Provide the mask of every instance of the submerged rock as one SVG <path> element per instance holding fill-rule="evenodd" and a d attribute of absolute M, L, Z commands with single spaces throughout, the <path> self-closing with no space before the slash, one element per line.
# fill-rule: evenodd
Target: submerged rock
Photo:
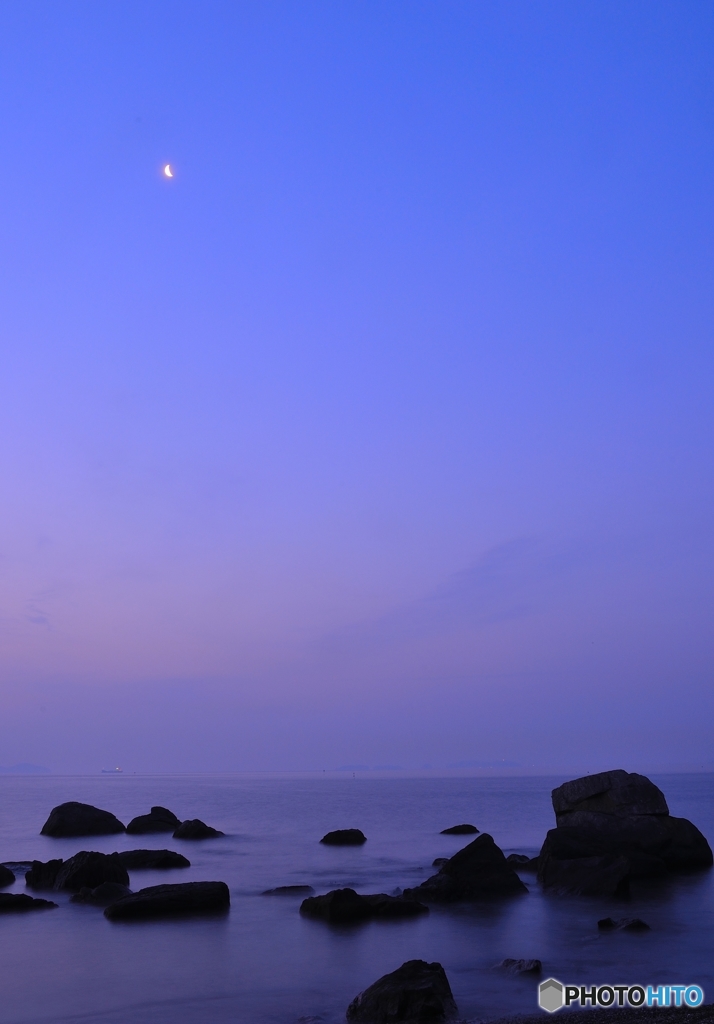
<path fill-rule="evenodd" d="M 42 835 L 60 838 L 112 834 L 120 833 L 125 831 L 125 826 L 112 813 L 87 804 L 71 801 L 59 805 L 53 809 L 41 830 Z"/>
<path fill-rule="evenodd" d="M 461 824 L 442 830 L 440 834 L 445 835 L 453 835 L 476 834 L 480 830 L 471 824 Z"/>
<path fill-rule="evenodd" d="M 157 805 L 151 807 L 150 813 L 133 818 L 126 827 L 127 834 L 145 834 L 167 832 L 174 832 L 181 824 L 180 819 L 168 809 Z"/>
<path fill-rule="evenodd" d="M 437 874 L 432 876 L 419 886 L 405 890 L 404 895 L 411 898 L 422 899 L 426 902 L 454 902 L 525 893 L 527 889 L 490 835 L 484 833 L 445 862 Z"/>
<path fill-rule="evenodd" d="M 229 909 L 230 903 L 230 893 L 227 885 L 222 882 L 211 881 L 161 885 L 145 888 L 112 904 L 105 909 L 104 914 L 109 920 L 136 920 L 152 918 L 216 912 Z"/>
<path fill-rule="evenodd" d="M 99 906 L 107 906 L 127 896 L 132 895 L 132 891 L 128 886 L 113 882 L 106 882 L 93 889 L 84 887 L 70 898 L 70 902 L 87 903 Z"/>
<path fill-rule="evenodd" d="M 14 872 L 4 865 L 0 865 L 0 888 L 7 887 L 15 882 L 15 876 Z"/>
<path fill-rule="evenodd" d="M 167 849 L 157 850 L 150 850 L 139 849 L 128 851 L 120 851 L 117 855 L 123 866 L 129 871 L 135 870 L 166 869 L 190 867 L 190 861 L 184 856 L 176 852 Z"/>
<path fill-rule="evenodd" d="M 540 974 L 542 971 L 542 962 L 538 959 L 520 959 L 506 958 L 497 965 L 495 965 L 499 968 L 514 974 Z"/>
<path fill-rule="evenodd" d="M 36 910 L 42 910 L 56 908 L 58 905 L 54 902 L 43 899 L 34 898 L 26 894 L 6 894 L 4 893 L 0 895 L 0 913 L 7 913 L 22 912 Z"/>
<path fill-rule="evenodd" d="M 369 1024 L 423 1024 L 444 1021 L 456 1015 L 457 1009 L 444 969 L 440 963 L 428 963 L 422 960 L 413 960 L 405 963 L 395 971 L 382 977 L 356 997 L 350 1004 L 346 1012 L 347 1020 Z"/>
<path fill-rule="evenodd" d="M 314 892 L 314 888 L 309 885 L 286 885 L 273 888 L 263 891 L 262 895 L 306 895 Z"/>
<path fill-rule="evenodd" d="M 29 869 L 25 875 L 26 885 L 32 889 L 54 889 L 57 875 L 64 862 L 62 859 L 54 859 L 47 862 L 32 861 Z"/>
<path fill-rule="evenodd" d="M 518 871 L 531 872 L 536 872 L 538 868 L 538 857 L 531 858 L 526 855 L 518 854 L 513 853 L 507 856 L 506 860 L 510 864 Z"/>
<path fill-rule="evenodd" d="M 549 831 L 539 856 L 538 876 L 545 889 L 560 894 L 618 895 L 626 891 L 629 878 L 650 877 L 676 871 L 710 867 L 713 861 L 711 848 L 702 833 L 688 820 L 671 816 L 663 793 L 646 776 L 615 770 L 573 780 L 553 790 L 552 797 L 557 827 Z"/>
<path fill-rule="evenodd" d="M 221 831 L 217 830 L 207 825 L 199 819 L 193 819 L 182 822 L 177 829 L 173 832 L 173 838 L 182 839 L 202 839 L 220 837 L 226 835 Z"/>
<path fill-rule="evenodd" d="M 610 917 L 598 920 L 598 929 L 602 931 L 622 930 L 639 932 L 651 930 L 650 926 L 640 918 L 623 918 L 614 920 Z"/>
<path fill-rule="evenodd" d="M 337 845 L 341 846 L 348 845 L 362 845 L 367 841 L 365 835 L 358 829 L 344 829 L 328 832 L 319 842 L 328 845 Z"/>
<path fill-rule="evenodd" d="M 333 923 L 350 923 L 372 919 L 391 919 L 413 917 L 428 912 L 428 908 L 415 900 L 384 894 L 361 895 L 351 888 L 344 888 L 331 891 L 326 894 L 305 899 L 300 908 L 300 913 L 308 917 L 317 918 Z"/>

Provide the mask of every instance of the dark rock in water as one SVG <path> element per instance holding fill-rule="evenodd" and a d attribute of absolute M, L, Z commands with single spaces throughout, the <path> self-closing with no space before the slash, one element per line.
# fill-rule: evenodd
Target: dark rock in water
<path fill-rule="evenodd" d="M 130 876 L 116 853 L 108 855 L 99 852 L 81 851 L 63 863 L 57 874 L 53 889 L 76 892 L 85 887 L 94 889 L 103 883 L 110 882 L 128 886 Z"/>
<path fill-rule="evenodd" d="M 638 918 L 623 918 L 615 920 L 609 917 L 598 921 L 598 930 L 605 931 L 619 930 L 639 932 L 652 930 L 646 922 Z"/>
<path fill-rule="evenodd" d="M 440 834 L 447 835 L 454 835 L 475 834 L 479 832 L 479 829 L 470 824 L 461 824 L 442 830 Z"/>
<path fill-rule="evenodd" d="M 382 977 L 353 1000 L 346 1011 L 347 1020 L 369 1024 L 424 1024 L 444 1021 L 456 1015 L 457 1009 L 444 968 L 438 963 L 430 963 L 420 960 L 413 960 L 405 963 L 395 971 Z"/>
<path fill-rule="evenodd" d="M 106 882 L 93 889 L 84 887 L 70 898 L 70 902 L 88 903 L 98 906 L 107 906 L 127 896 L 132 895 L 132 890 L 127 886 L 114 882 Z"/>
<path fill-rule="evenodd" d="M 0 888 L 7 887 L 15 882 L 15 874 L 7 867 L 3 865 L 0 865 Z"/>
<path fill-rule="evenodd" d="M 53 809 L 41 830 L 41 834 L 53 837 L 74 837 L 123 833 L 126 827 L 111 813 L 87 804 L 72 801 L 61 804 Z"/>
<path fill-rule="evenodd" d="M 32 889 L 54 889 L 57 875 L 63 864 L 63 859 L 54 859 L 47 862 L 32 861 L 30 869 L 26 872 L 25 877 L 26 885 Z"/>
<path fill-rule="evenodd" d="M 26 894 L 0 894 L 0 913 L 7 913 L 22 912 L 36 910 L 42 910 L 56 908 L 57 904 L 49 900 L 33 898 Z"/>
<path fill-rule="evenodd" d="M 191 819 L 183 822 L 173 833 L 173 837 L 179 839 L 204 839 L 224 836 L 225 833 L 208 826 L 199 819 Z"/>
<path fill-rule="evenodd" d="M 564 783 L 552 792 L 557 827 L 548 833 L 539 857 L 538 877 L 547 890 L 564 894 L 609 895 L 621 893 L 629 878 L 652 877 L 674 871 L 711 867 L 713 861 L 711 848 L 702 834 L 689 820 L 670 816 L 664 795 L 648 778 L 616 769 Z"/>
<path fill-rule="evenodd" d="M 514 974 L 540 974 L 542 971 L 542 962 L 538 959 L 520 959 L 506 958 L 496 966 Z"/>
<path fill-rule="evenodd" d="M 107 907 L 103 913 L 109 920 L 133 920 L 223 911 L 230 907 L 230 893 L 227 885 L 222 882 L 211 881 L 161 885 L 145 888 Z"/>
<path fill-rule="evenodd" d="M 300 906 L 300 913 L 306 916 L 320 919 L 333 923 L 351 923 L 372 919 L 392 919 L 417 916 L 428 911 L 427 907 L 416 901 L 382 894 L 358 895 L 351 887 L 332 891 L 324 895 L 306 898 Z"/>
<path fill-rule="evenodd" d="M 120 851 L 117 855 L 121 863 L 128 871 L 156 869 L 166 869 L 190 867 L 190 861 L 184 856 L 176 852 L 164 849 L 160 850 L 149 850 L 140 849 L 128 851 Z"/>
<path fill-rule="evenodd" d="M 437 873 L 417 887 L 405 890 L 405 896 L 431 902 L 450 902 L 472 900 L 527 892 L 528 891 L 489 834 L 484 833 L 448 860 Z"/>
<path fill-rule="evenodd" d="M 126 827 L 127 834 L 143 834 L 167 832 L 174 832 L 181 824 L 180 819 L 168 809 L 157 805 L 152 807 L 150 813 L 133 818 Z"/>
<path fill-rule="evenodd" d="M 328 845 L 337 845 L 341 846 L 348 845 L 363 845 L 366 841 L 366 836 L 358 829 L 344 829 L 328 832 L 319 842 Z"/>
<path fill-rule="evenodd" d="M 309 885 L 287 885 L 273 888 L 263 891 L 262 895 L 306 895 L 314 892 L 314 888 Z"/>
<path fill-rule="evenodd" d="M 532 872 L 537 872 L 539 862 L 538 857 L 531 858 L 526 855 L 516 854 L 511 854 L 506 857 L 507 862 L 513 866 L 517 871 Z"/>
<path fill-rule="evenodd" d="M 432 866 L 440 867 L 448 862 L 449 858 L 445 857 L 436 857 L 432 863 Z"/>

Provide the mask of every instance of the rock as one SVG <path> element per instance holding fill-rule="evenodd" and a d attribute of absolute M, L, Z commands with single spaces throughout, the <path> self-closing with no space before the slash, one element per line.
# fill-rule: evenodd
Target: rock
<path fill-rule="evenodd" d="M 449 902 L 480 899 L 495 896 L 505 896 L 528 891 L 489 834 L 484 833 L 444 863 L 439 872 L 417 887 L 405 890 L 405 896 L 431 902 Z"/>
<path fill-rule="evenodd" d="M 173 832 L 173 837 L 179 839 L 204 839 L 224 836 L 225 833 L 208 826 L 199 819 L 193 819 L 182 822 L 177 829 Z"/>
<path fill-rule="evenodd" d="M 4 888 L 15 883 L 15 874 L 7 867 L 3 865 L 0 865 L 0 888 Z"/>
<path fill-rule="evenodd" d="M 230 895 L 228 887 L 225 883 L 216 881 L 160 885 L 145 888 L 107 907 L 103 913 L 110 920 L 132 920 L 202 913 L 212 913 L 229 909 L 230 903 Z"/>
<path fill-rule="evenodd" d="M 167 832 L 174 832 L 181 824 L 181 820 L 169 810 L 160 806 L 152 806 L 149 814 L 133 818 L 126 827 L 127 834 L 143 834 Z"/>
<path fill-rule="evenodd" d="M 448 862 L 449 858 L 443 857 L 436 857 L 432 863 L 432 866 L 440 867 Z"/>
<path fill-rule="evenodd" d="M 314 892 L 314 888 L 309 885 L 287 885 L 273 888 L 263 891 L 262 895 L 306 895 Z"/>
<path fill-rule="evenodd" d="M 33 898 L 26 894 L 13 894 L 5 893 L 0 895 L 0 913 L 6 913 L 21 912 L 56 908 L 58 905 L 54 902 L 43 899 Z"/>
<path fill-rule="evenodd" d="M 150 850 L 139 849 L 128 851 L 120 851 L 117 855 L 123 866 L 129 871 L 138 870 L 183 868 L 191 866 L 189 860 L 184 856 L 176 852 L 164 849 L 160 850 Z"/>
<path fill-rule="evenodd" d="M 444 970 L 440 963 L 430 963 L 420 960 L 413 960 L 405 963 L 395 971 L 382 977 L 353 1000 L 346 1011 L 347 1020 L 369 1024 L 424 1024 L 444 1021 L 456 1015 L 457 1008 Z"/>
<path fill-rule="evenodd" d="M 506 958 L 496 966 L 514 974 L 540 974 L 542 971 L 542 964 L 540 960 L 536 959 L 520 959 Z"/>
<path fill-rule="evenodd" d="M 70 898 L 70 902 L 88 903 L 99 906 L 107 906 L 127 896 L 132 895 L 132 891 L 128 886 L 113 882 L 106 882 L 93 889 L 84 887 Z"/>
<path fill-rule="evenodd" d="M 300 913 L 307 917 L 317 918 L 333 923 L 351 923 L 372 919 L 392 919 L 417 916 L 428 911 L 427 907 L 414 900 L 410 900 L 385 894 L 358 895 L 351 887 L 332 891 L 320 896 L 306 898 L 300 906 Z"/>
<path fill-rule="evenodd" d="M 513 866 L 518 871 L 531 872 L 536 872 L 538 868 L 538 857 L 531 858 L 526 855 L 516 854 L 511 854 L 506 857 L 507 862 Z"/>
<path fill-rule="evenodd" d="M 85 887 L 93 889 L 106 882 L 119 883 L 128 887 L 129 875 L 116 852 L 109 855 L 97 852 L 81 851 L 64 862 L 57 873 L 53 887 L 56 890 L 76 892 Z"/>
<path fill-rule="evenodd" d="M 548 833 L 539 857 L 538 876 L 545 889 L 562 894 L 619 895 L 626 887 L 628 878 L 652 877 L 674 871 L 710 867 L 713 861 L 712 852 L 706 839 L 690 821 L 670 816 L 664 795 L 648 778 L 637 774 L 616 770 L 576 779 L 559 787 L 551 794 L 558 827 Z"/>
<path fill-rule="evenodd" d="M 350 845 L 363 845 L 366 841 L 366 836 L 358 829 L 344 829 L 328 832 L 319 842 L 328 845 L 337 845 L 341 846 Z"/>
<path fill-rule="evenodd" d="M 470 824 L 461 824 L 442 830 L 440 834 L 447 835 L 454 835 L 475 834 L 479 832 L 479 829 Z"/>
<path fill-rule="evenodd" d="M 55 881 L 58 873 L 63 864 L 63 859 L 56 859 L 46 862 L 32 861 L 30 869 L 26 872 L 25 877 L 26 885 L 32 889 L 54 889 Z"/>
<path fill-rule="evenodd" d="M 638 918 L 623 918 L 615 920 L 609 917 L 598 921 L 598 929 L 602 931 L 621 930 L 637 932 L 652 930 L 646 922 Z"/>
<path fill-rule="evenodd" d="M 53 809 L 41 830 L 42 835 L 60 838 L 112 834 L 120 833 L 125 831 L 125 826 L 111 813 L 87 804 L 72 801 L 61 804 Z"/>

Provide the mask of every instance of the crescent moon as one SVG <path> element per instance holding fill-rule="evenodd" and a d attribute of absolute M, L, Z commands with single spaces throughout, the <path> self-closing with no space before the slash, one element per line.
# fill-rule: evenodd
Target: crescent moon
<path fill-rule="evenodd" d="M 170 166 L 170 164 L 166 164 L 163 169 L 163 171 L 164 175 L 168 178 L 172 178 L 174 176 Z"/>

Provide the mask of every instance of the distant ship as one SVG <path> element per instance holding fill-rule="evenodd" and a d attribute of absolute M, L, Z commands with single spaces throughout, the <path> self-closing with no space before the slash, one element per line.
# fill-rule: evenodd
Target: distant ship
<path fill-rule="evenodd" d="M 106 769 L 102 769 L 101 772 L 105 774 L 111 774 L 122 773 L 123 770 L 121 768 L 117 767 L 117 768 Z"/>

